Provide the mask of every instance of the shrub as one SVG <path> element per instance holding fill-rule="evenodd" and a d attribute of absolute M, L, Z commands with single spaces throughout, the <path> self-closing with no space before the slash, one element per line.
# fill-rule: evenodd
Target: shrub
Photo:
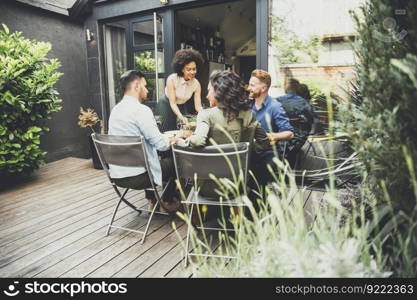
<path fill-rule="evenodd" d="M 363 6 L 360 15 L 354 14 L 360 41 L 354 45 L 359 60 L 357 76 L 357 82 L 353 84 L 352 100 L 350 104 L 341 106 L 339 115 L 341 129 L 350 135 L 353 148 L 358 154 L 362 162 L 360 171 L 363 176 L 363 189 L 368 201 L 376 200 L 383 210 L 389 209 L 390 215 L 383 219 L 381 223 L 380 239 L 385 241 L 384 249 L 389 257 L 387 262 L 394 271 L 396 276 L 417 276 L 417 236 L 415 232 L 417 224 L 417 185 L 416 176 L 417 150 L 417 121 L 415 115 L 417 108 L 417 64 L 415 54 L 417 50 L 417 33 L 416 29 L 417 11 L 417 3 L 413 1 L 372 0 Z M 396 15 L 396 11 L 404 11 L 405 14 Z"/>
<path fill-rule="evenodd" d="M 51 119 L 51 113 L 61 110 L 60 100 L 54 86 L 62 74 L 57 71 L 61 64 L 55 59 L 47 59 L 46 55 L 52 47 L 49 43 L 33 41 L 24 38 L 20 32 L 10 33 L 8 28 L 3 23 L 3 30 L 0 30 L 0 160 L 0 174 L 21 173 L 28 173 L 41 165 L 46 154 L 40 147 L 40 136 L 49 130 L 44 125 L 44 119 Z"/>

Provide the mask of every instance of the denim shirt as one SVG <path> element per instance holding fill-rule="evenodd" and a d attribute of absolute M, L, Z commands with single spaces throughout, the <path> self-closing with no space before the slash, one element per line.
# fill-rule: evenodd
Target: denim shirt
<path fill-rule="evenodd" d="M 114 107 L 110 115 L 109 122 L 109 135 L 134 136 L 143 136 L 145 147 L 148 157 L 150 169 L 153 176 L 154 182 L 158 185 L 162 185 L 162 173 L 157 150 L 164 151 L 170 148 L 168 137 L 160 133 L 153 114 L 150 108 L 140 103 L 136 98 L 129 96 L 124 96 L 120 102 Z M 134 176 L 142 174 L 146 172 L 145 168 L 126 167 L 110 165 L 110 176 L 113 178 L 121 178 Z"/>
<path fill-rule="evenodd" d="M 288 93 L 284 95 L 277 98 L 277 101 L 281 103 L 287 115 L 290 119 L 295 118 L 303 114 L 307 119 L 309 123 L 313 123 L 316 116 L 313 107 L 303 98 L 293 93 Z"/>
<path fill-rule="evenodd" d="M 269 96 L 267 96 L 263 102 L 261 108 L 257 110 L 255 103 L 252 108 L 252 112 L 258 121 L 262 126 L 266 132 L 276 132 L 289 131 L 293 132 L 293 127 L 290 125 L 289 120 L 281 104 Z"/>
<path fill-rule="evenodd" d="M 312 128 L 312 126 L 316 117 L 313 107 L 303 98 L 299 96 L 294 93 L 288 93 L 276 99 L 280 103 L 281 103 L 294 129 L 294 138 L 289 141 L 288 149 L 290 150 L 294 149 L 298 150 L 304 145 Z M 302 115 L 305 121 L 298 121 Z"/>

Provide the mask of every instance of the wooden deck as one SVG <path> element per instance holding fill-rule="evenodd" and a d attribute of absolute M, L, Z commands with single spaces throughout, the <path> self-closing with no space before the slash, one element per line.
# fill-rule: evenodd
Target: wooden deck
<path fill-rule="evenodd" d="M 0 192 L 0 277 L 177 277 L 192 277 L 191 268 L 184 269 L 183 265 L 184 249 L 178 234 L 184 239 L 186 232 L 186 225 L 180 219 L 156 215 L 151 223 L 149 235 L 144 244 L 140 244 L 140 235 L 113 228 L 109 236 L 105 236 L 108 223 L 118 198 L 108 181 L 104 171 L 93 169 L 90 160 L 67 158 L 43 166 L 30 180 Z M 147 218 L 122 205 L 117 215 L 116 225 L 139 229 L 145 226 Z M 306 191 L 304 195 L 305 199 L 306 218 L 311 222 L 315 218 L 309 214 L 309 208 L 323 198 L 324 192 Z M 143 191 L 131 191 L 127 198 L 137 205 L 145 203 Z M 172 221 L 176 225 L 178 233 L 173 230 Z"/>

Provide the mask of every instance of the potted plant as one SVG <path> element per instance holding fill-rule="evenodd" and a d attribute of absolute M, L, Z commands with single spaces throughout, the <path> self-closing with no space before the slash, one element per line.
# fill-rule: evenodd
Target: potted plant
<path fill-rule="evenodd" d="M 82 107 L 80 109 L 80 113 L 78 117 L 79 121 L 78 120 L 78 125 L 82 128 L 90 128 L 90 130 L 94 133 L 96 132 L 95 127 L 97 130 L 97 124 L 100 124 L 100 133 L 103 133 L 103 127 L 104 129 L 103 123 L 100 119 L 97 114 L 93 109 L 89 108 L 88 107 L 85 111 Z M 90 134 L 89 136 L 89 140 L 90 150 L 93 162 L 93 165 L 95 169 L 102 169 L 101 163 L 98 156 L 97 152 Z"/>

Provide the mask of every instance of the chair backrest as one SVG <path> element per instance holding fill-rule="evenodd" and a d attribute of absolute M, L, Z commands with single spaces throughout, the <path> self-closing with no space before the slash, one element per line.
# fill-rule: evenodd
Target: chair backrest
<path fill-rule="evenodd" d="M 203 180 L 210 179 L 210 174 L 212 174 L 218 178 L 226 178 L 233 179 L 234 177 L 239 175 L 239 171 L 242 170 L 243 172 L 245 183 L 247 178 L 249 150 L 249 143 L 243 141 L 242 143 L 226 144 L 212 146 L 208 146 L 203 148 L 182 148 L 174 146 L 173 151 L 174 160 L 177 176 L 178 179 L 186 178 L 192 178 L 196 175 L 199 180 Z"/>
<path fill-rule="evenodd" d="M 108 135 L 93 133 L 92 136 L 98 154 L 104 169 L 108 172 L 108 165 L 110 164 L 118 166 L 131 167 L 143 167 L 149 170 L 147 160 L 146 153 L 144 148 L 143 137 L 127 136 L 120 136 Z"/>

